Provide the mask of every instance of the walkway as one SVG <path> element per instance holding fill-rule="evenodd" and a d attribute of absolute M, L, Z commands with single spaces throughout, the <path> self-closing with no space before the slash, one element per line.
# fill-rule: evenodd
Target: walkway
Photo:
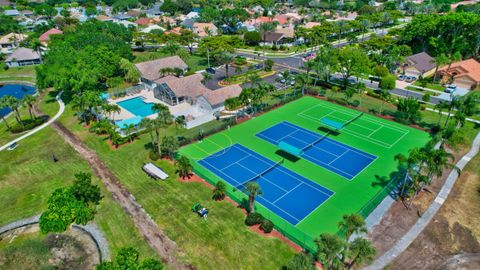
<path fill-rule="evenodd" d="M 478 124 L 480 124 L 480 120 L 478 120 L 470 118 L 467 118 L 464 120 Z M 438 113 L 440 111 L 427 107 L 426 110 Z M 444 115 L 448 116 L 450 114 L 447 112 L 442 112 L 442 115 Z"/>
<path fill-rule="evenodd" d="M 15 139 L 0 147 L 0 151 L 4 150 L 5 149 L 9 146 L 14 143 L 16 143 L 34 134 L 43 129 L 51 124 L 62 115 L 65 109 L 65 105 L 61 98 L 63 91 L 56 96 L 57 103 L 58 102 L 60 107 L 59 110 L 55 116 L 50 119 L 45 123 L 39 126 L 25 134 Z"/>
<path fill-rule="evenodd" d="M 87 161 L 94 172 L 101 180 L 107 189 L 112 195 L 115 201 L 121 205 L 124 210 L 130 217 L 134 224 L 149 246 L 173 269 L 187 270 L 195 268 L 191 265 L 187 265 L 177 260 L 177 256 L 180 252 L 175 242 L 168 238 L 168 236 L 158 227 L 156 223 L 137 201 L 133 195 L 122 185 L 118 179 L 98 156 L 96 152 L 87 147 L 79 138 L 59 122 L 55 121 L 52 125 L 53 129 L 70 145 Z"/>
<path fill-rule="evenodd" d="M 72 226 L 87 233 L 95 243 L 97 247 L 100 257 L 100 261 L 102 262 L 110 259 L 108 243 L 104 237 L 101 231 L 93 224 L 88 224 L 84 226 L 82 225 L 77 225 L 75 224 Z M 0 235 L 12 230 L 39 223 L 40 214 L 35 216 L 19 220 L 13 222 L 0 227 Z"/>
<path fill-rule="evenodd" d="M 364 270 L 373 270 L 382 269 L 396 259 L 401 253 L 405 251 L 408 247 L 418 236 L 422 232 L 439 210 L 446 200 L 456 181 L 459 175 L 456 170 L 452 170 L 442 188 L 435 199 L 424 214 L 419 219 L 402 238 L 397 241 L 393 247 L 376 260 L 370 265 L 364 268 Z M 479 152 L 480 144 L 480 133 L 478 133 L 473 142 L 471 150 L 458 161 L 456 165 L 462 170 L 471 159 Z"/>

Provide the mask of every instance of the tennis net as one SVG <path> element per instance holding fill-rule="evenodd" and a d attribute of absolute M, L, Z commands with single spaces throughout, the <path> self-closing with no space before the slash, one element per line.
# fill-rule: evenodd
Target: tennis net
<path fill-rule="evenodd" d="M 239 190 L 245 187 L 247 183 L 251 182 L 261 177 L 272 170 L 280 165 L 284 162 L 284 159 L 283 159 L 269 167 L 265 170 L 258 174 L 252 177 L 246 181 L 242 183 L 241 184 L 236 186 L 236 187 L 234 188 Z"/>
<path fill-rule="evenodd" d="M 343 124 L 343 128 L 344 127 L 356 120 L 362 116 L 363 116 L 364 113 L 362 112 L 350 120 Z"/>
<path fill-rule="evenodd" d="M 331 133 L 327 132 L 326 134 L 318 138 L 318 139 L 304 147 L 303 149 L 302 147 L 302 151 L 304 151 L 309 148 L 313 146 L 325 138 Z"/>

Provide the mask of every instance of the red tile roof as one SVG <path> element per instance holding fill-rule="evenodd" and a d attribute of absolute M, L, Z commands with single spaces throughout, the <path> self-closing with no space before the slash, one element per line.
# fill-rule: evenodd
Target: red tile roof
<path fill-rule="evenodd" d="M 137 23 L 139 25 L 149 25 L 151 22 L 149 18 L 140 18 L 136 20 L 135 23 Z"/>
<path fill-rule="evenodd" d="M 472 59 L 465 60 L 458 62 L 454 63 L 450 66 L 449 73 L 454 73 L 458 74 L 453 77 L 455 78 L 464 77 L 464 76 L 469 78 L 477 83 L 480 83 L 480 63 L 475 60 L 476 59 L 470 58 Z M 439 73 L 445 73 L 448 67 L 449 66 L 439 69 Z"/>
<path fill-rule="evenodd" d="M 53 28 L 44 33 L 39 37 L 39 41 L 44 42 L 48 42 L 50 39 L 50 35 L 63 34 L 63 31 L 59 30 L 55 28 Z"/>

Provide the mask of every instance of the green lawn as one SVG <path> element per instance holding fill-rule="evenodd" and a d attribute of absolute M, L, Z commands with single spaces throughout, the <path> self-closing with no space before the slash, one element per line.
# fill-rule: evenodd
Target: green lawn
<path fill-rule="evenodd" d="M 407 154 L 408 150 L 416 146 L 423 146 L 429 139 L 429 135 L 424 132 L 369 115 L 364 115 L 342 130 L 338 136 L 331 136 L 330 138 L 376 156 L 377 159 L 350 181 L 337 174 L 311 162 L 303 159 L 293 162 L 286 159 L 283 165 L 288 168 L 336 193 L 304 219 L 294 226 L 288 223 L 262 206 L 257 205 L 262 213 L 271 218 L 275 225 L 299 238 L 298 242 L 305 242 L 311 248 L 315 248 L 312 240 L 324 232 L 337 232 L 337 224 L 341 219 L 342 215 L 357 212 L 381 189 L 381 185 L 375 185 L 376 175 L 388 177 L 398 168 L 394 156 L 400 153 Z M 317 121 L 323 115 L 331 113 L 330 117 L 350 119 L 348 115 L 359 115 L 355 111 L 310 97 L 304 97 L 275 110 L 208 138 L 201 142 L 184 147 L 180 152 L 186 155 L 193 161 L 197 161 L 234 143 L 239 143 L 274 161 L 278 161 L 281 157 L 276 154 L 277 147 L 255 136 L 256 133 L 284 120 L 321 134 L 325 134 L 317 129 L 320 125 Z M 195 170 L 208 178 L 213 183 L 219 178 L 195 162 Z M 238 202 L 246 198 L 245 194 L 231 190 Z M 304 111 L 306 118 L 297 115 Z"/>
<path fill-rule="evenodd" d="M 71 183 L 74 173 L 81 171 L 92 172 L 87 163 L 50 128 L 46 128 L 32 136 L 19 142 L 19 146 L 13 151 L 0 151 L 0 200 L 2 204 L 0 211 L 0 226 L 20 219 L 39 214 L 45 209 L 48 197 L 55 189 Z M 154 256 L 155 254 L 142 239 L 130 219 L 119 205 L 114 202 L 112 198 L 99 181 L 95 178 L 95 183 L 99 184 L 105 197 L 99 206 L 95 221 L 106 236 L 113 254 L 122 246 L 134 246 L 147 256 Z M 58 158 L 60 162 L 54 163 L 51 158 L 54 153 Z"/>
<path fill-rule="evenodd" d="M 2 262 L 1 269 L 17 269 L 21 270 L 34 269 L 52 269 L 52 265 L 50 265 L 48 261 L 51 257 L 51 252 L 49 247 L 45 243 L 46 236 L 38 233 L 29 233 L 27 234 L 19 235 L 11 242 L 5 240 L 0 242 L 0 262 Z"/>
<path fill-rule="evenodd" d="M 208 62 L 206 58 L 197 54 L 194 54 L 189 56 L 189 58 L 185 61 L 191 71 L 196 71 L 203 70 L 208 67 Z M 134 52 L 134 54 L 135 58 L 133 62 L 136 63 L 168 57 L 172 56 L 170 54 L 162 52 L 152 52 L 146 51 L 144 52 Z"/>
<path fill-rule="evenodd" d="M 419 81 L 415 81 L 413 84 L 413 85 L 418 86 L 435 90 L 443 92 L 445 90 L 445 86 L 439 85 L 441 84 L 433 83 L 428 83 L 424 86 L 421 85 L 423 84 Z"/>
<path fill-rule="evenodd" d="M 35 66 L 26 66 L 22 67 L 10 68 L 6 70 L 0 69 L 0 82 L 5 81 L 25 81 L 35 83 L 36 81 L 36 77 Z"/>
<path fill-rule="evenodd" d="M 245 216 L 242 211 L 227 201 L 216 202 L 211 199 L 211 189 L 200 183 L 183 183 L 176 180 L 175 170 L 171 164 L 163 160 L 156 163 L 171 176 L 165 181 L 153 181 L 142 171 L 141 167 L 145 162 L 149 162 L 147 145 L 149 141 L 148 135 L 143 135 L 132 144 L 125 145 L 113 151 L 103 138 L 89 133 L 85 128 L 78 125 L 69 105 L 66 112 L 61 121 L 90 147 L 95 150 L 100 157 L 135 197 L 167 235 L 176 242 L 183 253 L 182 260 L 192 264 L 198 269 L 280 269 L 294 254 L 294 250 L 286 244 L 275 238 L 268 238 L 253 232 L 243 224 Z M 189 209 L 195 202 L 200 202 L 211 210 L 207 222 L 200 218 Z M 196 129 L 188 130 L 179 129 L 179 133 L 184 136 L 194 136 L 202 129 L 207 130 L 218 125 L 218 121 L 213 121 Z M 169 134 L 175 134 L 176 130 L 173 125 L 168 129 Z"/>

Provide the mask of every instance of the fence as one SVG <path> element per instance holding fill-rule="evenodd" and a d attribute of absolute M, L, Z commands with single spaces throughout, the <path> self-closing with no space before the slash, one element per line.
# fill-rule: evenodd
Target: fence
<path fill-rule="evenodd" d="M 137 85 L 123 89 L 114 92 L 108 93 L 106 93 L 106 98 L 110 98 L 114 97 L 119 98 L 117 97 L 122 97 L 128 94 L 140 91 L 145 89 L 145 85 L 141 84 L 140 84 L 138 85 Z"/>
<path fill-rule="evenodd" d="M 368 201 L 357 213 L 365 218 L 367 218 L 380 203 L 388 196 L 390 196 L 395 197 L 396 195 L 395 189 L 397 188 L 401 181 L 402 181 L 403 177 L 396 177 L 389 182 L 388 182 L 384 188 L 383 188 Z"/>
<path fill-rule="evenodd" d="M 261 205 L 256 204 L 256 211 L 262 214 L 263 217 L 273 222 L 276 230 L 289 239 L 304 249 L 310 252 L 316 252 L 316 245 L 313 238 L 301 231 L 291 224 L 284 220 L 279 217 L 266 208 Z M 228 186 L 226 193 L 228 197 L 234 201 L 241 206 L 246 208 L 248 201 L 248 196 L 241 191 L 236 189 L 233 187 Z M 214 175 L 209 176 L 210 173 L 203 173 L 207 171 L 195 162 L 193 166 L 193 171 L 200 177 L 205 180 L 209 183 L 213 185 L 218 181 Z"/>

